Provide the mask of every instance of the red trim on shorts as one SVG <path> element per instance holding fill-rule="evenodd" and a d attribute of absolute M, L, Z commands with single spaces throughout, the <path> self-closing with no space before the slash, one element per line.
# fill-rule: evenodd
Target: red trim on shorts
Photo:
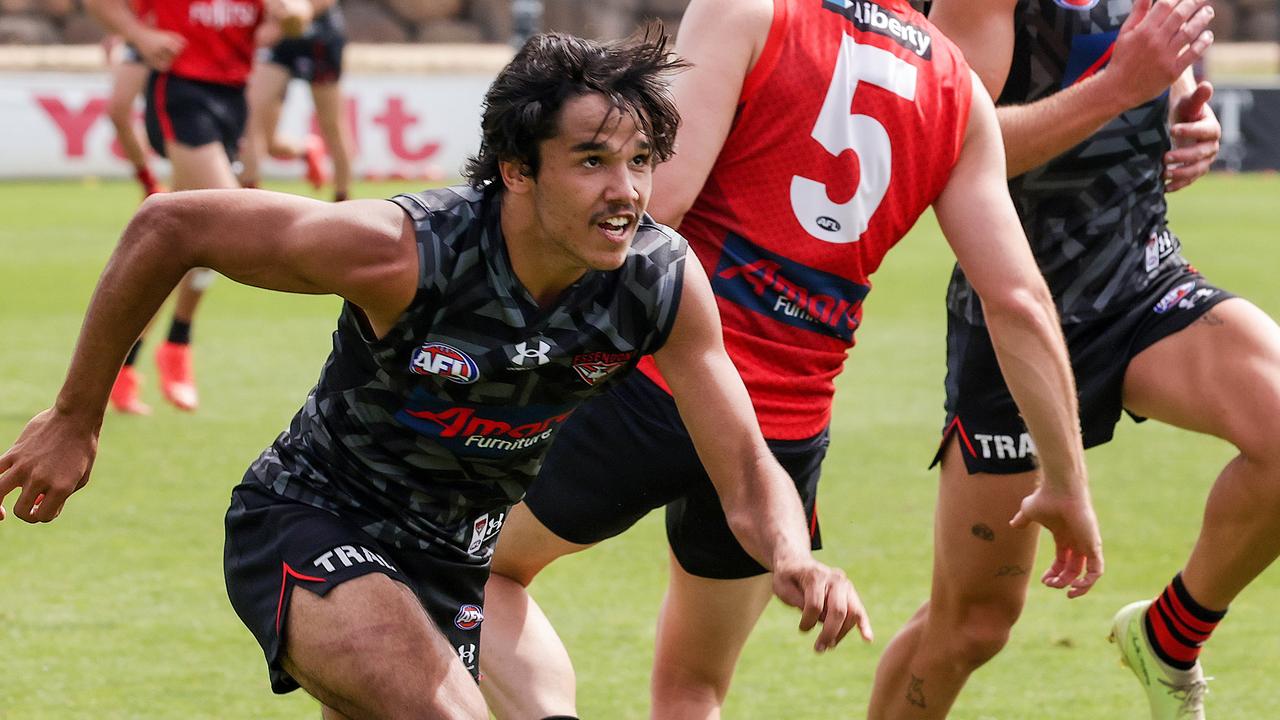
<path fill-rule="evenodd" d="M 977 454 L 968 436 L 958 415 L 957 415 L 944 431 L 942 442 L 944 446 L 949 436 L 953 429 L 957 430 L 959 435 L 968 451 L 971 456 L 976 458 Z"/>
<path fill-rule="evenodd" d="M 157 77 L 154 89 L 156 113 L 161 130 L 162 136 L 166 141 L 176 141 L 176 136 L 173 129 L 172 121 L 167 109 L 167 82 L 170 77 L 169 73 L 160 73 Z"/>
<path fill-rule="evenodd" d="M 811 540 L 816 534 L 817 530 L 818 516 L 817 501 L 815 500 L 813 512 L 811 518 L 809 531 Z"/>
<path fill-rule="evenodd" d="M 1101 56 L 1098 60 L 1097 60 L 1078 77 L 1072 84 L 1077 84 L 1094 75 L 1108 62 L 1113 53 L 1115 45 L 1114 41 Z"/>
<path fill-rule="evenodd" d="M 280 629 L 285 593 L 289 577 L 293 577 L 296 580 L 314 582 L 327 582 L 324 578 L 313 577 L 301 574 L 291 568 L 287 562 L 282 562 L 282 581 L 278 603 L 275 627 L 278 635 Z"/>

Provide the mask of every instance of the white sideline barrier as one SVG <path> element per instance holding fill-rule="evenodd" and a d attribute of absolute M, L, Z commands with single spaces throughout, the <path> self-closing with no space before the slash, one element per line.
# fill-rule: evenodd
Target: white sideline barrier
<path fill-rule="evenodd" d="M 494 73 L 477 71 L 442 74 L 345 74 L 342 85 L 355 137 L 355 177 L 457 177 L 467 156 L 478 148 L 481 101 Z M 0 117 L 5 119 L 0 138 L 0 179 L 91 176 L 122 177 L 131 175 L 131 166 L 120 156 L 112 125 L 104 113 L 109 87 L 106 72 L 21 72 L 0 74 Z M 279 129 L 298 136 L 308 131 L 314 121 L 307 84 L 296 81 L 291 84 Z M 302 174 L 301 163 L 266 162 L 263 169 L 266 176 L 296 178 Z M 139 98 L 136 107 L 140 128 L 143 104 Z M 154 165 L 168 173 L 162 161 Z"/>

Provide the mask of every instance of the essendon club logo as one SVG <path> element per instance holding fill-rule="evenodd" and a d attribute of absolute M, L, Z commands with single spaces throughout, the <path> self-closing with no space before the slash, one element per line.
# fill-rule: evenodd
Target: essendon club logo
<path fill-rule="evenodd" d="M 635 353 L 633 352 L 619 353 L 594 352 L 576 355 L 573 359 L 572 366 L 583 381 L 590 385 L 594 385 L 603 380 L 616 371 L 626 366 Z"/>
<path fill-rule="evenodd" d="M 422 375 L 435 375 L 456 383 L 474 383 L 479 376 L 477 363 L 465 353 L 447 344 L 436 342 L 429 342 L 416 349 L 412 355 L 410 362 L 410 371 Z"/>
<path fill-rule="evenodd" d="M 476 628 L 483 622 L 484 618 L 482 609 L 478 606 L 473 604 L 465 604 L 459 607 L 459 611 L 454 621 L 456 627 L 463 630 L 470 630 Z"/>
<path fill-rule="evenodd" d="M 871 289 L 834 274 L 811 268 L 756 246 L 738 235 L 731 233 L 726 237 L 721 256 L 711 278 L 712 288 L 716 295 L 745 308 L 787 325 L 835 337 L 850 343 L 861 319 L 862 300 Z"/>

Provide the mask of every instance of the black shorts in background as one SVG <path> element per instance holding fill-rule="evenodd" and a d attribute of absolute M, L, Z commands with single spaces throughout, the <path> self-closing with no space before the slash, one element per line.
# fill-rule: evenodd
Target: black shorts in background
<path fill-rule="evenodd" d="M 193 149 L 216 141 L 222 144 L 229 159 L 235 160 L 239 141 L 245 129 L 247 110 L 244 88 L 181 78 L 168 73 L 152 72 L 147 85 L 145 123 L 149 143 L 159 155 L 166 156 L 166 141 L 173 141 Z"/>
<path fill-rule="evenodd" d="M 426 611 L 474 678 L 478 676 L 484 586 L 489 574 L 489 564 L 465 564 L 420 550 L 405 550 L 387 546 L 370 537 L 356 522 L 319 508 L 276 495 L 249 475 L 234 489 L 226 519 L 224 569 L 228 595 L 235 610 L 263 648 L 273 692 L 286 694 L 300 686 L 280 665 L 290 594 L 300 587 L 322 596 L 341 583 L 372 573 L 382 573 L 412 589 Z"/>
<path fill-rule="evenodd" d="M 1187 327 L 1216 304 L 1235 296 L 1213 285 L 1190 266 L 1169 267 L 1128 309 L 1108 316 L 1062 327 L 1077 385 L 1083 444 L 1087 448 L 1110 442 L 1123 409 L 1123 381 L 1130 361 L 1149 346 Z M 930 467 L 939 462 L 953 433 L 957 438 L 969 473 L 1015 474 L 1035 468 L 1034 447 L 1002 374 L 986 327 L 974 325 L 949 312 L 947 337 L 946 418 L 942 441 Z"/>
<path fill-rule="evenodd" d="M 622 533 L 651 510 L 666 505 L 667 534 L 673 553 L 684 570 L 695 576 L 719 579 L 749 578 L 768 572 L 739 545 L 729 528 L 717 494 L 698 457 L 671 396 L 638 371 L 577 410 L 560 430 L 540 473 L 523 500 L 535 517 L 558 536 L 573 543 L 592 544 Z M 769 447 L 796 484 L 809 525 L 813 550 L 822 547 L 816 513 L 817 485 L 829 438 L 826 431 L 812 438 L 798 441 L 769 441 Z"/>
<path fill-rule="evenodd" d="M 333 33 L 326 33 L 310 37 L 285 39 L 265 51 L 265 60 L 286 68 L 292 77 L 316 84 L 330 84 L 338 82 L 342 75 L 345 40 L 341 34 Z"/>

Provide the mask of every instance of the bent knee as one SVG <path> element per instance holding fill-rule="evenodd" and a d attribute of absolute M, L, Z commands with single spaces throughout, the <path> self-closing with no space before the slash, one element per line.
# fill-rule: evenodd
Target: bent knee
<path fill-rule="evenodd" d="M 691 717 L 697 715 L 711 716 L 711 711 L 722 706 L 728 693 L 731 677 L 721 677 L 703 672 L 684 672 L 669 665 L 655 667 L 651 682 L 651 687 L 654 717 L 674 716 Z M 686 712 L 693 708 L 700 708 L 696 713 Z"/>
<path fill-rule="evenodd" d="M 976 669 L 996 656 L 1007 643 L 1012 629 L 1022 611 L 1022 603 L 1020 599 L 973 604 L 958 608 L 956 612 L 949 613 L 948 621 L 940 627 L 935 626 L 935 632 L 940 633 L 943 640 L 940 644 L 945 649 L 950 661 L 966 671 Z"/>

